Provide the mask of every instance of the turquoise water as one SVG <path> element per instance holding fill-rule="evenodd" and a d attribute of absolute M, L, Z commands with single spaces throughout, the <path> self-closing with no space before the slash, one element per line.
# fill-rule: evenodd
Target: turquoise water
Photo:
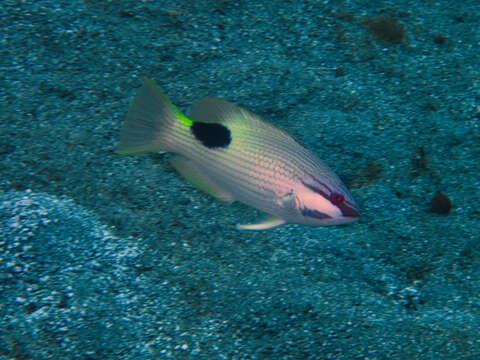
<path fill-rule="evenodd" d="M 480 4 L 476 1 L 399 2 L 315 1 L 92 1 L 5 1 L 0 4 L 1 28 L 0 163 L 0 359 L 480 359 L 480 230 L 479 193 L 480 124 Z M 236 231 L 235 224 L 256 221 L 263 214 L 240 203 L 224 204 L 191 187 L 168 165 L 169 154 L 122 156 L 113 153 L 123 119 L 143 75 L 153 78 L 185 113 L 194 101 L 205 96 L 221 97 L 240 104 L 287 131 L 326 162 L 344 180 L 360 206 L 361 220 L 345 226 L 312 228 L 292 224 L 261 232 Z"/>

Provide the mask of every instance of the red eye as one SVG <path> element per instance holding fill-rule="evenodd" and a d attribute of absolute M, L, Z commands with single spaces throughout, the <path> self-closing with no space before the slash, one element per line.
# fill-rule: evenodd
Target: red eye
<path fill-rule="evenodd" d="M 344 201 L 344 196 L 341 194 L 334 192 L 330 194 L 330 200 L 333 204 L 338 206 L 339 205 Z"/>

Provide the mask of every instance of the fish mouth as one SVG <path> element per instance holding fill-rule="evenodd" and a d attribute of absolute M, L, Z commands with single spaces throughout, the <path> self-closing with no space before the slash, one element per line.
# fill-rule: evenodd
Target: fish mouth
<path fill-rule="evenodd" d="M 339 208 L 342 213 L 343 217 L 350 218 L 352 218 L 352 222 L 360 217 L 360 213 L 357 207 L 352 204 L 349 204 L 345 202 L 337 206 L 339 207 Z"/>

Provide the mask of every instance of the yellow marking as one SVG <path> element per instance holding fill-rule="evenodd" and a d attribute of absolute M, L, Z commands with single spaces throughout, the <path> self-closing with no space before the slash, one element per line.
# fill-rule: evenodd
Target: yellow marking
<path fill-rule="evenodd" d="M 175 109 L 177 114 L 178 118 L 182 124 L 183 125 L 186 127 L 188 127 L 192 126 L 193 122 L 193 121 L 184 115 L 177 109 Z"/>
<path fill-rule="evenodd" d="M 144 81 L 148 83 L 157 93 L 168 106 L 174 111 L 182 125 L 186 127 L 190 127 L 193 123 L 193 121 L 180 112 L 176 106 L 167 98 L 162 91 L 154 81 L 148 78 L 144 77 Z"/>

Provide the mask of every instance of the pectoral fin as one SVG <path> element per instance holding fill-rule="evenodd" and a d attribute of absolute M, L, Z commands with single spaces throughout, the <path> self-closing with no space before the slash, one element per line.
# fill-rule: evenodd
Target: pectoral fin
<path fill-rule="evenodd" d="M 182 156 L 175 156 L 169 160 L 170 164 L 174 167 L 177 172 L 194 186 L 200 190 L 224 202 L 231 202 L 236 201 L 230 193 L 219 186 L 214 180 L 209 177 L 201 167 L 191 160 Z"/>
<path fill-rule="evenodd" d="M 239 230 L 261 230 L 270 229 L 276 227 L 285 223 L 286 221 L 280 218 L 272 216 L 268 216 L 267 218 L 256 224 L 237 224 L 236 227 Z"/>

